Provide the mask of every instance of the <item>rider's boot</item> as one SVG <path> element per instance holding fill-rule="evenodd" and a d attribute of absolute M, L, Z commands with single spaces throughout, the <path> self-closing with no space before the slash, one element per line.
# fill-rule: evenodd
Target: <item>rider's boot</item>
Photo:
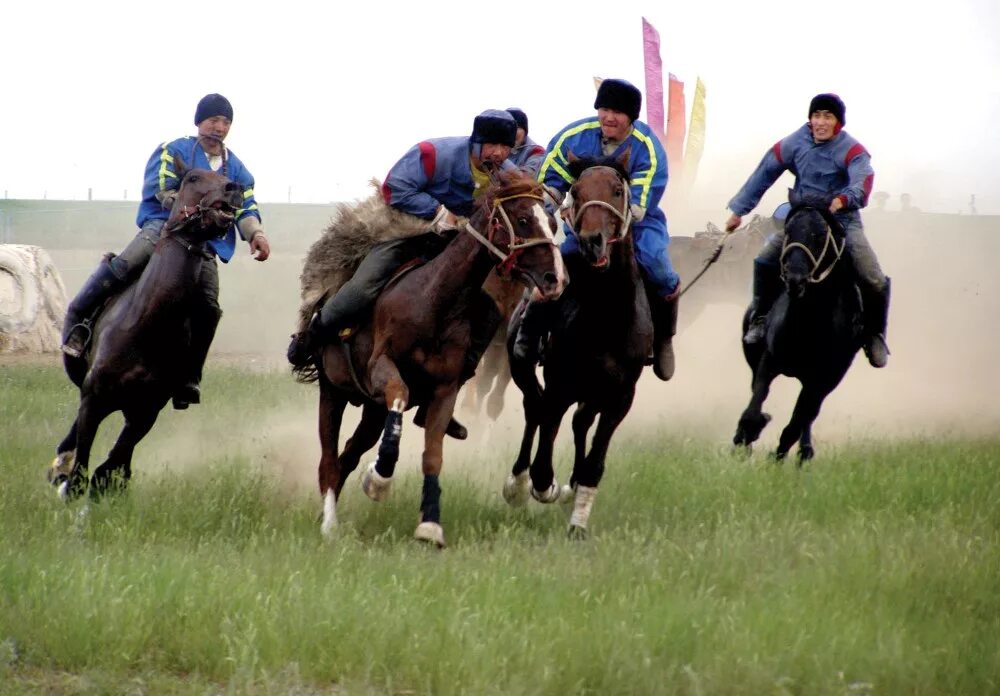
<path fill-rule="evenodd" d="M 61 349 L 68 356 L 78 358 L 84 353 L 91 338 L 91 326 L 94 314 L 109 298 L 127 285 L 112 269 L 109 261 L 106 257 L 89 278 L 67 308 L 63 326 L 63 339 Z"/>
<path fill-rule="evenodd" d="M 200 404 L 200 384 L 204 364 L 221 316 L 221 310 L 207 305 L 193 312 L 190 319 L 191 329 L 191 339 L 184 373 L 182 374 L 183 382 L 175 392 L 172 399 L 173 407 L 178 410 L 186 409 L 190 404 Z"/>
<path fill-rule="evenodd" d="M 886 283 L 881 291 L 876 290 L 864 283 L 859 283 L 862 293 L 864 305 L 864 320 L 865 340 L 864 351 L 871 365 L 877 368 L 881 368 L 886 366 L 890 352 L 886 342 L 886 332 L 891 283 L 890 278 L 886 277 Z"/>
<path fill-rule="evenodd" d="M 512 357 L 520 363 L 534 365 L 538 363 L 542 355 L 542 344 L 549 328 L 551 309 L 555 303 L 547 301 L 535 300 L 529 300 L 525 304 L 518 330 L 512 349 Z"/>
<path fill-rule="evenodd" d="M 453 418 L 451 418 L 446 429 L 446 435 L 457 440 L 465 440 L 468 436 L 467 428 Z M 413 419 L 414 425 L 422 428 L 426 425 L 427 405 L 419 405 Z"/>
<path fill-rule="evenodd" d="M 315 351 L 318 346 L 317 333 L 315 326 L 318 320 L 319 314 L 315 314 L 305 330 L 291 335 L 291 339 L 286 354 L 287 360 L 293 367 L 302 368 L 308 365 L 314 357 Z"/>
<path fill-rule="evenodd" d="M 753 298 L 751 304 L 751 314 L 748 327 L 743 340 L 749 346 L 760 342 L 766 337 L 766 318 L 781 291 L 780 273 L 777 265 L 755 259 L 753 281 Z"/>
<path fill-rule="evenodd" d="M 674 374 L 675 362 L 672 339 L 676 332 L 679 298 L 679 290 L 675 290 L 671 295 L 664 297 L 650 293 L 650 307 L 654 330 L 654 347 L 653 366 L 654 372 L 658 378 L 664 381 L 670 380 Z"/>

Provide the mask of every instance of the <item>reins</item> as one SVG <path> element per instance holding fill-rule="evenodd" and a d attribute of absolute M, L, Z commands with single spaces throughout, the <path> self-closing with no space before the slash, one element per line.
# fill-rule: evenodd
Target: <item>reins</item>
<path fill-rule="evenodd" d="M 838 245 L 833 233 L 833 227 L 822 212 L 817 210 L 824 219 L 826 230 L 823 247 L 818 257 L 807 246 L 800 242 L 789 242 L 786 233 L 779 261 L 782 265 L 782 278 L 784 279 L 783 261 L 791 249 L 800 248 L 807 256 L 812 264 L 812 268 L 807 277 L 807 281 L 811 283 L 820 283 L 829 276 L 841 258 L 846 246 L 846 234 L 838 247 Z M 832 249 L 834 257 L 825 270 L 816 275 L 817 271 L 821 266 L 827 254 Z M 788 217 L 787 221 L 798 211 L 793 211 Z"/>
<path fill-rule="evenodd" d="M 515 233 L 513 224 L 502 203 L 521 198 L 531 198 L 544 203 L 544 198 L 540 195 L 533 193 L 521 193 L 498 198 L 494 202 L 489 218 L 490 231 L 487 237 L 467 222 L 463 228 L 493 255 L 499 259 L 497 266 L 502 273 L 509 273 L 517 267 L 516 263 L 517 259 L 525 249 L 540 245 L 548 245 L 557 246 L 552 238 L 535 238 L 521 239 Z M 506 254 L 492 241 L 495 231 L 501 222 L 506 227 L 510 239 L 509 250 Z"/>

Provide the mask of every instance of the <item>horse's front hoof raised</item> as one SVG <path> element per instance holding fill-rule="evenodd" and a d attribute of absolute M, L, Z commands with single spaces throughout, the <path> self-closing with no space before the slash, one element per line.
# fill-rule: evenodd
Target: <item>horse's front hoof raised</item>
<path fill-rule="evenodd" d="M 435 522 L 421 522 L 417 527 L 414 533 L 414 538 L 419 541 L 436 545 L 437 548 L 442 549 L 446 547 L 443 532 L 441 525 Z"/>
<path fill-rule="evenodd" d="M 388 497 L 391 487 L 392 479 L 381 476 L 376 470 L 376 463 L 374 462 L 368 465 L 361 478 L 361 485 L 363 490 L 368 497 L 374 501 L 379 502 L 383 501 Z"/>
<path fill-rule="evenodd" d="M 502 493 L 505 501 L 512 507 L 521 507 L 526 504 L 530 496 L 530 473 L 526 470 L 515 476 L 512 474 L 509 475 L 503 487 Z"/>

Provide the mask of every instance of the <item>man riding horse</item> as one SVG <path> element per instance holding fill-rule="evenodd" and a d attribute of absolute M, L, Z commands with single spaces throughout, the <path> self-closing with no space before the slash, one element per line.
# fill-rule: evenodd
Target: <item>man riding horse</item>
<path fill-rule="evenodd" d="M 352 277 L 322 307 L 313 318 L 306 332 L 293 336 L 288 351 L 288 360 L 293 366 L 302 367 L 311 361 L 317 348 L 339 338 L 347 338 L 370 314 L 380 293 L 397 269 L 414 258 L 437 256 L 454 235 L 458 216 L 468 217 L 474 211 L 477 197 L 489 187 L 491 171 L 503 168 L 514 169 L 513 165 L 506 161 L 515 142 L 517 122 L 507 111 L 489 109 L 475 117 L 471 135 L 424 140 L 411 147 L 388 173 L 381 189 L 386 204 L 411 215 L 427 220 L 429 231 L 420 235 L 377 244 L 366 256 Z M 498 319 L 495 312 L 483 312 L 472 328 L 472 345 L 466 360 L 466 375 L 471 376 L 494 333 Z M 453 419 L 446 432 L 459 440 L 467 437 L 467 430 Z M 419 409 L 415 421 L 420 426 L 425 413 Z"/>
<path fill-rule="evenodd" d="M 515 119 L 517 126 L 515 143 L 507 160 L 517 167 L 533 176 L 537 176 L 545 155 L 545 150 L 528 136 L 528 117 L 522 109 L 515 107 L 509 107 L 505 110 Z"/>
<path fill-rule="evenodd" d="M 127 287 L 138 278 L 149 261 L 173 206 L 180 183 L 174 160 L 179 157 L 186 166 L 219 172 L 243 187 L 242 203 L 226 236 L 207 243 L 212 257 L 203 264 L 199 285 L 204 299 L 190 317 L 191 339 L 191 360 L 185 367 L 185 378 L 174 395 L 173 406 L 179 410 L 200 402 L 200 384 L 204 363 L 222 313 L 218 303 L 219 284 L 216 257 L 227 263 L 234 253 L 236 233 L 249 242 L 251 252 L 258 261 L 266 261 L 270 252 L 269 244 L 262 230 L 257 203 L 254 198 L 254 178 L 238 157 L 223 144 L 233 120 L 233 108 L 226 98 L 218 94 L 208 94 L 198 102 L 194 119 L 199 134 L 163 143 L 153 153 L 146 165 L 143 193 L 136 220 L 139 232 L 120 254 L 106 257 L 86 282 L 66 310 L 62 351 L 71 357 L 80 357 L 86 350 L 97 313 L 108 299 Z"/>
<path fill-rule="evenodd" d="M 567 170 L 570 153 L 578 157 L 619 157 L 626 153 L 631 197 L 631 212 L 636 258 L 642 270 L 654 326 L 654 372 L 662 380 L 669 380 L 675 371 L 672 338 L 676 331 L 678 295 L 680 280 L 672 266 L 667 251 L 669 240 L 666 217 L 659 204 L 666 187 L 668 176 L 667 158 L 661 143 L 648 125 L 638 120 L 642 99 L 640 90 L 625 80 L 607 79 L 600 84 L 594 106 L 598 115 L 576 121 L 563 128 L 549 143 L 538 180 L 564 194 L 575 183 Z M 537 362 L 540 340 L 549 323 L 545 306 L 538 302 L 528 302 L 513 351 L 519 361 Z M 579 253 L 579 243 L 572 229 L 567 229 L 566 239 L 561 248 L 564 255 Z"/>
<path fill-rule="evenodd" d="M 864 349 L 871 365 L 879 369 L 887 364 L 889 352 L 885 337 L 890 294 L 890 279 L 883 274 L 876 256 L 865 235 L 859 209 L 866 207 L 872 188 L 874 175 L 868 151 L 842 128 L 846 123 L 846 106 L 836 94 L 826 93 L 814 96 L 809 105 L 808 122 L 768 150 L 755 171 L 728 205 L 732 213 L 726 224 L 727 231 L 734 231 L 740 224 L 742 216 L 750 212 L 784 171 L 789 170 L 797 177 L 792 192 L 798 196 L 818 196 L 833 197 L 828 209 L 845 230 L 847 246 L 863 301 L 865 342 Z M 783 245 L 783 234 L 779 231 L 771 236 L 755 260 L 751 322 L 743 340 L 750 345 L 764 339 L 767 315 L 781 291 L 779 260 Z"/>

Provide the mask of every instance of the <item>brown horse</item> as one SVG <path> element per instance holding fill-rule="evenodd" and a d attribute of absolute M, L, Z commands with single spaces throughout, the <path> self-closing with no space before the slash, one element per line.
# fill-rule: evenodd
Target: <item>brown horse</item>
<path fill-rule="evenodd" d="M 76 497 L 87 489 L 86 477 L 93 441 L 100 423 L 113 412 L 122 411 L 126 422 L 106 461 L 96 469 L 89 483 L 92 497 L 113 488 L 125 488 L 131 476 L 131 461 L 135 445 L 147 434 L 181 380 L 189 349 L 190 332 L 187 321 L 194 303 L 202 298 L 198 288 L 202 265 L 213 258 L 206 242 L 226 234 L 242 201 L 242 186 L 217 173 L 199 169 L 185 170 L 184 163 L 175 157 L 176 172 L 181 181 L 177 197 L 154 253 L 137 282 L 113 299 L 95 324 L 89 352 L 77 358 L 64 356 L 64 369 L 80 390 L 78 413 L 69 432 L 57 448 L 57 455 L 48 472 L 48 478 L 64 498 Z"/>
<path fill-rule="evenodd" d="M 443 459 L 443 438 L 455 405 L 470 340 L 470 318 L 492 301 L 480 289 L 493 266 L 517 278 L 521 283 L 538 288 L 546 298 L 556 298 L 566 284 L 561 257 L 553 239 L 555 220 L 543 208 L 541 186 L 520 172 L 502 172 L 484 193 L 470 221 L 436 258 L 390 282 L 376 303 L 373 319 L 344 344 L 339 341 L 324 347 L 321 352 L 319 426 L 322 454 L 318 469 L 319 487 L 324 502 L 321 532 L 330 535 L 336 524 L 336 504 L 347 476 L 357 467 L 361 456 L 381 439 L 377 459 L 364 470 L 361 483 L 366 495 L 379 502 L 387 497 L 398 456 L 403 412 L 410 406 L 426 404 L 425 443 L 422 464 L 424 479 L 420 521 L 414 537 L 444 547 L 444 536 L 440 521 L 440 491 L 438 479 Z M 338 454 L 339 431 L 347 402 L 363 406 L 362 419 L 342 452 Z"/>
<path fill-rule="evenodd" d="M 585 536 L 589 516 L 602 474 L 611 437 L 631 407 L 640 374 L 653 346 L 653 329 L 648 302 L 634 254 L 630 223 L 630 196 L 626 153 L 620 161 L 612 158 L 570 160 L 569 173 L 577 179 L 571 188 L 573 207 L 569 212 L 582 252 L 567 257 L 567 269 L 574 280 L 551 313 L 558 317 L 550 328 L 550 338 L 545 351 L 544 390 L 539 385 L 533 365 L 524 365 L 510 355 L 513 379 L 524 394 L 525 427 L 520 451 L 502 492 L 510 505 L 523 505 L 530 496 L 543 503 L 575 499 L 568 533 L 576 538 Z M 573 419 L 575 458 L 569 486 L 561 489 L 555 478 L 552 459 L 555 438 L 566 410 L 574 403 L 579 404 Z M 598 424 L 588 453 L 587 433 L 599 415 Z M 540 429 L 539 444 L 532 462 L 531 455 L 535 431 Z"/>

